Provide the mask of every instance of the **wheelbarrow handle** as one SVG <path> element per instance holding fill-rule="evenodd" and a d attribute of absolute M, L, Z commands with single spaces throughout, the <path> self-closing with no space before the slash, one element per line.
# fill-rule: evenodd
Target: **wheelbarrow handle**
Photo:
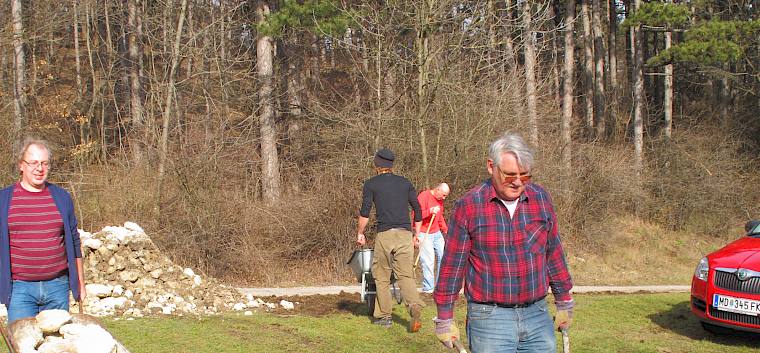
<path fill-rule="evenodd" d="M 13 346 L 12 341 L 8 327 L 1 323 L 0 324 L 0 334 L 2 335 L 4 343 L 6 344 L 10 353 L 17 353 Z"/>
<path fill-rule="evenodd" d="M 564 327 L 560 329 L 560 330 L 562 334 L 563 348 L 563 353 L 570 353 L 570 346 L 568 330 L 566 327 Z"/>

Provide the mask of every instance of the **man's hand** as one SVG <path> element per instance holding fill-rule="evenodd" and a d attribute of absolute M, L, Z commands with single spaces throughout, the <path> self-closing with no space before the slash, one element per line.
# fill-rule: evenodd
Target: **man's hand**
<path fill-rule="evenodd" d="M 454 348 L 454 341 L 460 340 L 460 335 L 459 330 L 452 319 L 442 320 L 435 318 L 433 320 L 436 325 L 435 333 L 439 341 L 445 346 L 450 349 Z"/>
<path fill-rule="evenodd" d="M 358 233 L 357 238 L 357 244 L 360 246 L 364 246 L 366 243 L 365 235 L 361 233 Z"/>
<path fill-rule="evenodd" d="M 413 244 L 415 248 L 418 248 L 421 243 L 420 235 L 418 234 L 413 236 Z"/>
<path fill-rule="evenodd" d="M 559 331 L 563 329 L 569 329 L 572 322 L 573 310 L 572 308 L 562 310 L 557 310 L 554 320 L 554 325 L 556 330 Z"/>
<path fill-rule="evenodd" d="M 440 206 L 434 206 L 429 209 L 429 212 L 432 214 L 438 214 L 436 213 L 440 212 Z"/>

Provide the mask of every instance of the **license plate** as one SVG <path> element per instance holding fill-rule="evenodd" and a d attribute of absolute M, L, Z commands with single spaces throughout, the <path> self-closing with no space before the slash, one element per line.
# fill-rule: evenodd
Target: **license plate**
<path fill-rule="evenodd" d="M 760 301 L 738 298 L 716 294 L 713 295 L 713 307 L 719 310 L 743 314 L 757 316 L 760 314 Z"/>

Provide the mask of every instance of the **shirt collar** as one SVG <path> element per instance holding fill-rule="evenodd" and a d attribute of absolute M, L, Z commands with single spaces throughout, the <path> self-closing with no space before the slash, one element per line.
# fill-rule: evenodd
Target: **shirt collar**
<path fill-rule="evenodd" d="M 490 178 L 486 179 L 483 185 L 484 195 L 484 200 L 492 201 L 497 200 L 498 202 L 499 198 L 497 194 Z M 534 192 L 530 183 L 526 185 L 526 186 L 523 192 L 519 197 L 519 202 L 524 202 L 529 201 L 530 195 Z"/>

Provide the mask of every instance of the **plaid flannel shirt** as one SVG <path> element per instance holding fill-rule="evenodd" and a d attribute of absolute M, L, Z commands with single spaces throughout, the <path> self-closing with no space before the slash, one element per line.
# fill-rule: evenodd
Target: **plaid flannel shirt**
<path fill-rule="evenodd" d="M 443 320 L 453 318 L 454 304 L 465 279 L 465 295 L 468 301 L 507 304 L 521 304 L 538 300 L 546 295 L 550 286 L 557 302 L 568 302 L 572 300 L 570 293 L 572 282 L 560 240 L 556 217 L 550 196 L 543 188 L 536 184 L 529 183 L 520 197 L 517 209 L 511 218 L 505 205 L 499 200 L 490 179 L 469 191 L 455 203 L 449 222 L 449 231 L 434 298 L 438 308 L 438 318 Z"/>

